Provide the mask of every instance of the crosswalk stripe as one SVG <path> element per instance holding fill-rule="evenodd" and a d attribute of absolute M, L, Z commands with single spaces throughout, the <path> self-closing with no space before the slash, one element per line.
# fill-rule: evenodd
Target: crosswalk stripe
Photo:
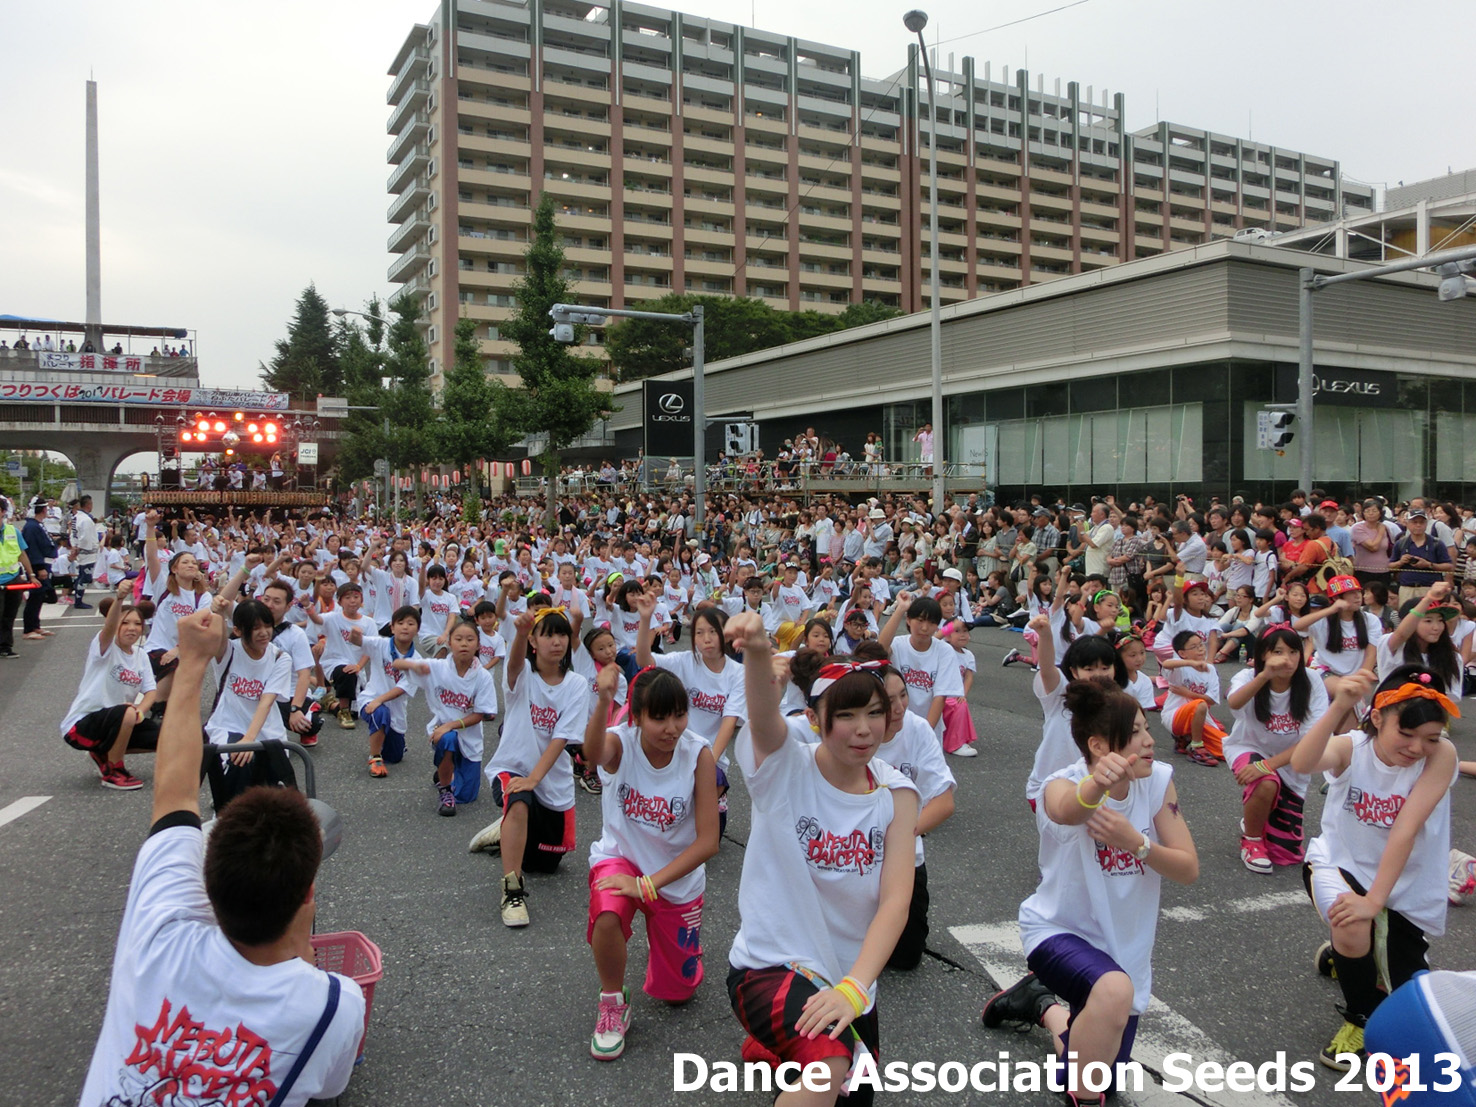
<path fill-rule="evenodd" d="M 13 802 L 0 810 L 0 827 L 19 818 L 48 801 L 52 796 L 27 796 Z"/>
<path fill-rule="evenodd" d="M 1162 1073 L 1164 1058 L 1171 1053 L 1189 1054 L 1193 1067 L 1210 1060 L 1225 1065 L 1236 1060 L 1196 1025 L 1154 996 L 1139 1022 L 1132 1058 L 1152 1073 Z M 1002 923 L 963 925 L 949 928 L 951 935 L 969 950 L 1000 987 L 1008 987 L 1028 971 L 1016 921 Z M 1185 1101 L 1220 1107 L 1292 1107 L 1292 1101 L 1277 1093 L 1247 1092 L 1209 1093 L 1196 1087 L 1192 1094 L 1169 1092 L 1150 1079 L 1141 1092 L 1121 1092 L 1119 1100 L 1134 1107 L 1182 1107 Z"/>

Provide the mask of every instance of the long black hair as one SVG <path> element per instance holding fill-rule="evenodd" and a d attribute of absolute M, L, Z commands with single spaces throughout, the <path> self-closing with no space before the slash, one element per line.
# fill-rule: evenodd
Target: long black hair
<path fill-rule="evenodd" d="M 1114 645 L 1104 635 L 1084 635 L 1071 642 L 1059 663 L 1059 667 L 1068 683 L 1076 679 L 1073 675 L 1073 669 L 1097 663 L 1104 663 L 1113 666 L 1113 681 L 1120 688 L 1126 688 L 1130 680 L 1126 666 Z"/>
<path fill-rule="evenodd" d="M 1288 626 L 1281 626 L 1263 633 L 1256 638 L 1253 650 L 1254 672 L 1259 675 L 1263 671 L 1266 658 L 1277 645 L 1287 645 L 1296 653 L 1297 666 L 1290 683 L 1289 711 L 1298 724 L 1305 723 L 1309 709 L 1311 689 L 1311 680 L 1306 670 L 1305 657 L 1300 636 Z M 1272 717 L 1271 705 L 1272 689 L 1268 681 L 1256 693 L 1254 700 L 1255 718 L 1264 726 L 1269 724 Z"/>
<path fill-rule="evenodd" d="M 1417 629 L 1409 635 L 1403 646 L 1402 659 L 1409 666 L 1425 668 L 1428 657 L 1428 669 L 1440 679 L 1447 694 L 1459 695 L 1462 689 L 1462 663 L 1453 643 L 1448 623 L 1441 635 L 1423 651 L 1417 639 Z M 1420 600 L 1413 597 L 1400 607 L 1401 620 L 1412 612 Z"/>
<path fill-rule="evenodd" d="M 1341 653 L 1343 646 L 1343 637 L 1340 631 L 1341 616 L 1335 616 L 1326 620 L 1328 627 L 1324 651 L 1330 654 Z M 1358 651 L 1364 651 L 1369 643 L 1367 622 L 1361 607 L 1352 614 Z"/>

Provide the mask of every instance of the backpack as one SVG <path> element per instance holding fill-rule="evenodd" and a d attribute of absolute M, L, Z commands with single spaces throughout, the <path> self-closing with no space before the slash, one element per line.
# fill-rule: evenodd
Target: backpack
<path fill-rule="evenodd" d="M 1336 576 L 1354 576 L 1354 566 L 1352 560 L 1335 552 L 1337 548 L 1330 538 L 1324 537 L 1318 541 L 1328 543 L 1328 555 L 1311 579 L 1319 591 L 1326 592 L 1328 582 Z"/>

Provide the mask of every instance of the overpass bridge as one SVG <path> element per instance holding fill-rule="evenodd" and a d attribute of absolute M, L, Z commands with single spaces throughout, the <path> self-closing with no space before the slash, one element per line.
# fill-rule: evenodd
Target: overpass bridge
<path fill-rule="evenodd" d="M 53 451 L 64 455 L 77 471 L 79 490 L 93 497 L 95 514 L 105 512 L 113 475 L 122 459 L 140 452 L 157 454 L 162 443 L 177 443 L 178 417 L 244 411 L 278 417 L 295 441 L 319 441 L 320 465 L 330 464 L 341 434 L 340 420 L 289 407 L 287 394 L 204 388 L 199 386 L 198 363 L 195 358 L 62 353 L 48 351 L 0 349 L 0 449 Z"/>

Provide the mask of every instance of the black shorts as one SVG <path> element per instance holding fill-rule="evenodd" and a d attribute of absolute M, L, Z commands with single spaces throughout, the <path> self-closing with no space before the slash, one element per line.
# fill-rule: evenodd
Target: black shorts
<path fill-rule="evenodd" d="M 539 801 L 532 790 L 508 794 L 504 790 L 513 773 L 502 772 L 491 778 L 491 801 L 506 815 L 513 804 L 522 803 L 528 805 L 528 833 L 521 866 L 523 871 L 551 873 L 556 870 L 564 854 L 576 849 L 575 810 L 557 811 L 548 808 Z"/>
<path fill-rule="evenodd" d="M 148 655 L 153 673 L 156 682 L 164 677 L 173 673 L 178 665 L 178 656 L 166 664 L 162 663 L 161 659 L 168 650 L 151 650 Z"/>
<path fill-rule="evenodd" d="M 107 750 L 117 738 L 125 712 L 129 711 L 132 705 L 117 705 L 87 714 L 77 721 L 62 737 L 70 747 L 86 752 Z M 159 727 L 157 720 L 146 716 L 142 721 L 135 724 L 130 736 L 128 751 L 153 752 L 157 746 Z"/>

